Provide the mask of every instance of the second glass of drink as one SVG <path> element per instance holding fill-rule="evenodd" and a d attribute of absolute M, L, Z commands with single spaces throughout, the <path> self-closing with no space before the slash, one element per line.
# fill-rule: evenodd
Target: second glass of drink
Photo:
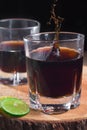
<path fill-rule="evenodd" d="M 7 85 L 14 86 L 22 85 L 27 83 L 26 69 L 25 56 L 24 45 L 23 38 L 25 35 L 37 33 L 40 31 L 40 23 L 38 21 L 31 19 L 15 18 L 11 18 L 13 19 L 6 19 L 0 20 L 0 83 Z"/>

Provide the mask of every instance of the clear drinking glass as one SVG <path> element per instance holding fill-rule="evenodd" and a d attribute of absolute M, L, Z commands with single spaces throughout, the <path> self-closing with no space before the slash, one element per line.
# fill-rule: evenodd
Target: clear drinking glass
<path fill-rule="evenodd" d="M 15 18 L 11 18 L 13 19 L 4 19 L 0 20 L 0 83 L 7 85 L 14 86 L 22 85 L 27 83 L 26 68 L 25 56 L 24 45 L 23 38 L 25 35 L 37 33 L 40 31 L 40 23 L 38 21 L 31 19 Z"/>
<path fill-rule="evenodd" d="M 66 111 L 70 109 L 72 104 L 72 101 L 76 99 L 75 95 L 76 96 L 79 95 L 78 97 L 78 101 L 81 93 L 82 69 L 83 63 L 84 41 L 84 36 L 85 35 L 71 32 L 60 32 L 58 36 L 57 33 L 53 32 L 41 32 L 43 33 L 34 34 L 29 36 L 25 36 L 24 39 L 25 50 L 26 58 L 27 72 L 29 88 L 29 93 L 30 107 L 34 109 L 40 110 L 48 114 L 61 113 Z"/>

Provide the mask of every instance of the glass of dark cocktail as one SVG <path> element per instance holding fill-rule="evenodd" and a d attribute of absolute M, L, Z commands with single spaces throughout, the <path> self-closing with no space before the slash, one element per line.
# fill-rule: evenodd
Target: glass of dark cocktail
<path fill-rule="evenodd" d="M 38 109 L 48 114 L 61 113 L 66 111 L 70 109 L 73 101 L 78 94 L 80 98 L 81 89 L 82 75 L 83 58 L 84 46 L 84 36 L 85 35 L 71 32 L 61 32 L 57 35 L 56 36 L 56 32 L 43 32 L 41 33 L 40 33 L 24 37 L 24 41 L 26 57 L 27 72 L 28 78 L 29 89 L 29 93 L 30 107 L 34 109 Z M 54 38 L 57 37 L 58 35 L 58 38 Z"/>

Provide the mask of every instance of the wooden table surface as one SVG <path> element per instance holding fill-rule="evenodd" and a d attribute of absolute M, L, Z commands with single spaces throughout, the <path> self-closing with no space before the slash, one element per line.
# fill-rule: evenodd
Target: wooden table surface
<path fill-rule="evenodd" d="M 2 116 L 0 116 L 0 130 L 87 130 L 87 51 L 84 56 L 83 76 L 82 81 L 82 87 L 81 102 L 80 106 L 75 109 L 72 109 L 62 114 L 52 115 L 47 115 L 41 112 L 32 110 L 31 109 L 30 113 L 25 116 L 18 118 L 9 118 Z M 19 86 L 19 88 L 18 89 L 7 86 L 1 85 L 0 88 L 0 94 L 2 97 L 5 93 L 6 94 L 8 95 L 13 94 L 13 96 L 16 96 L 20 98 L 25 100 L 28 104 L 29 103 L 28 98 L 28 87 L 27 85 Z"/>

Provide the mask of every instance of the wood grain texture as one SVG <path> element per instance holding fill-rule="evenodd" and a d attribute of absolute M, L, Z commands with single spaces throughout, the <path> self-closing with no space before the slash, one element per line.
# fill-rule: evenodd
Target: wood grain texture
<path fill-rule="evenodd" d="M 80 106 L 75 109 L 72 109 L 62 114 L 52 115 L 47 115 L 41 112 L 37 111 L 31 110 L 29 114 L 20 118 L 9 118 L 2 116 L 0 116 L 0 130 L 87 130 L 87 54 L 86 52 L 84 59 L 83 74 L 82 83 L 82 87 L 81 102 Z M 18 97 L 24 99 L 28 104 L 28 92 L 23 90 L 27 90 L 28 86 L 21 86 L 20 85 L 19 90 L 14 89 L 16 88 L 11 88 L 7 86 L 1 85 L 0 88 L 0 94 L 3 95 L 3 92 L 7 91 L 7 94 L 13 93 L 14 96 L 18 96 Z M 16 92 L 17 90 L 18 92 L 17 94 Z M 22 91 L 21 89 L 22 87 Z M 14 94 L 16 93 L 16 95 Z"/>

